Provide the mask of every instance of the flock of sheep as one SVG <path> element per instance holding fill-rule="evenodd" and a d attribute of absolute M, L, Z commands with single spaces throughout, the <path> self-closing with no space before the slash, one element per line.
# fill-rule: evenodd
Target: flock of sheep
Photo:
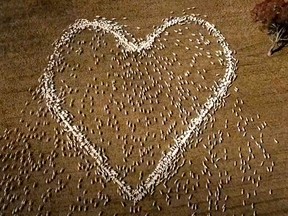
<path fill-rule="evenodd" d="M 206 129 L 215 130 L 217 112 L 226 107 L 229 95 L 228 90 L 236 78 L 237 62 L 224 37 L 214 26 L 197 15 L 186 15 L 181 17 L 172 17 L 166 20 L 144 39 L 138 40 L 124 30 L 118 23 L 99 18 L 92 21 L 78 20 L 65 31 L 59 40 L 54 43 L 54 53 L 50 56 L 48 65 L 40 79 L 40 85 L 34 94 L 46 105 L 37 112 L 30 111 L 30 117 L 37 113 L 40 117 L 51 118 L 58 124 L 54 143 L 59 149 L 59 144 L 66 145 L 61 147 L 62 155 L 77 156 L 89 158 L 80 170 L 85 169 L 87 178 L 91 176 L 90 171 L 94 169 L 98 176 L 97 180 L 105 188 L 107 182 L 111 181 L 119 186 L 117 192 L 126 200 L 132 201 L 135 205 L 149 194 L 153 194 L 162 183 L 167 191 L 173 189 L 166 185 L 188 165 L 193 166 L 194 162 L 185 158 L 191 149 L 197 149 L 200 144 L 209 154 L 201 163 L 202 168 L 200 174 L 189 171 L 189 177 L 198 181 L 201 175 L 212 178 L 211 166 L 218 170 L 222 163 L 228 162 L 227 148 L 222 143 L 229 139 L 228 125 L 230 120 L 226 119 L 223 131 L 216 128 L 217 132 L 210 133 L 203 139 Z M 263 160 L 271 160 L 263 145 L 263 131 L 267 124 L 263 122 L 258 126 L 260 141 L 245 128 L 255 120 L 241 115 L 243 103 L 242 99 L 237 99 L 232 109 L 233 118 L 237 118 L 236 129 L 243 139 L 248 139 L 247 146 L 249 156 L 244 158 L 241 147 L 236 148 L 239 153 L 240 164 L 235 160 L 232 165 L 239 166 L 242 173 L 250 172 L 252 166 L 249 161 L 255 159 L 256 151 L 260 150 Z M 19 138 L 5 145 L 3 149 L 13 148 L 15 142 L 25 143 L 21 154 L 32 147 L 28 144 L 30 138 L 49 142 L 46 133 L 37 131 L 38 125 L 50 126 L 46 121 L 37 121 L 34 127 L 20 120 L 28 131 L 26 135 L 17 130 L 7 130 L 1 139 L 10 140 L 14 132 Z M 214 195 L 210 186 L 208 179 L 204 187 L 209 191 L 207 198 L 208 210 L 226 211 L 226 203 L 228 196 L 221 196 L 222 187 L 231 182 L 231 175 L 226 171 L 219 171 L 219 178 L 226 177 L 219 182 Z M 17 195 L 12 195 L 13 187 L 6 181 L 9 175 L 2 182 L 4 196 L 1 200 L 3 213 L 7 208 L 6 200 L 17 199 Z M 242 182 L 247 181 L 258 187 L 261 179 L 257 173 L 257 169 L 253 169 L 253 174 L 249 177 L 243 175 Z M 199 182 L 190 189 L 190 180 L 182 188 L 190 201 L 198 186 Z M 134 188 L 126 182 L 125 177 L 137 172 L 140 183 Z M 12 210 L 16 215 L 26 206 L 31 207 L 33 203 L 24 198 L 20 205 Z M 53 171 L 51 178 L 46 179 L 46 185 L 52 182 L 66 169 L 62 168 L 58 171 Z M 89 207 L 85 204 L 81 206 L 70 205 L 70 213 L 77 211 L 87 211 Z M 52 161 L 60 155 L 53 150 L 48 160 L 52 167 L 57 166 Z M 59 179 L 54 193 L 60 192 L 67 186 Z M 43 159 L 39 166 L 33 162 L 30 171 L 41 170 L 45 163 Z M 198 205 L 188 201 L 187 206 L 192 210 L 192 214 L 197 213 Z M 110 202 L 110 197 L 101 194 L 97 197 L 104 202 L 104 207 Z M 46 196 L 41 197 L 44 204 L 51 196 L 52 190 L 47 190 Z M 130 207 L 130 213 L 138 213 L 142 209 L 138 207 Z M 274 165 L 273 160 L 270 166 L 266 165 L 266 170 L 272 173 Z M 114 157 L 116 161 L 122 158 L 122 165 L 112 165 Z M 93 33 L 93 37 L 87 40 L 85 36 L 87 30 Z M 179 191 L 182 185 L 175 179 L 174 186 Z M 165 198 L 167 205 L 171 205 L 171 198 L 167 193 Z M 216 153 L 217 148 L 224 150 L 223 157 Z M 249 199 L 251 195 L 243 190 L 240 192 Z M 82 178 L 79 178 L 77 189 L 81 188 Z M 88 202 L 97 207 L 97 202 L 93 199 Z M 38 206 L 38 212 L 42 211 L 45 204 Z M 10 165 L 6 165 L 2 170 L 7 171 Z M 255 213 L 255 207 L 253 202 L 250 206 Z M 0 159 L 7 162 L 3 153 Z M 163 208 L 153 203 L 159 211 Z M 82 63 L 77 63 L 77 58 L 82 59 Z M 20 163 L 26 163 L 23 156 Z M 67 174 L 67 180 L 71 179 L 71 175 Z M 32 188 L 37 188 L 36 181 Z M 185 177 L 187 169 L 181 176 Z M 219 204 L 224 198 L 224 204 Z M 256 189 L 252 194 L 257 195 Z M 194 25 L 199 32 L 195 32 Z M 177 36 L 185 38 L 180 40 Z M 263 167 L 264 161 L 259 165 Z M 256 119 L 261 119 L 258 114 Z M 121 202 L 123 207 L 127 205 Z M 91 184 L 96 182 L 91 180 Z"/>

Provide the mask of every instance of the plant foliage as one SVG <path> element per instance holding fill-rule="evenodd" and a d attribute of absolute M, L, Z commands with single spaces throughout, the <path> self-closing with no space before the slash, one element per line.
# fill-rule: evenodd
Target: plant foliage
<path fill-rule="evenodd" d="M 288 3 L 284 0 L 266 0 L 261 3 L 256 4 L 252 11 L 252 18 L 254 22 L 259 22 L 266 31 L 267 29 L 267 34 L 271 37 L 272 45 L 267 55 L 271 55 L 282 48 L 287 45 L 288 39 Z"/>

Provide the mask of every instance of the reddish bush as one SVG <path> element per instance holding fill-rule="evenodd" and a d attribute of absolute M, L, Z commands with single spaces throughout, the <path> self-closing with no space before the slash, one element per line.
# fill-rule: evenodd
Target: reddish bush
<path fill-rule="evenodd" d="M 260 22 L 265 30 L 267 30 L 267 34 L 271 37 L 272 45 L 268 53 L 269 56 L 273 54 L 274 52 L 279 50 L 287 45 L 288 39 L 288 3 L 284 0 L 266 0 L 261 3 L 255 5 L 254 9 L 252 11 L 252 18 L 254 22 Z"/>

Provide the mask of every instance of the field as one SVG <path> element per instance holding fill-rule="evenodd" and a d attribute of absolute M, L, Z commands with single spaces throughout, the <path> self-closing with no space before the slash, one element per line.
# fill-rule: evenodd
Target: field
<path fill-rule="evenodd" d="M 22 2 L 12 0 L 0 2 L 0 136 L 0 169 L 0 215 L 179 215 L 238 215 L 288 215 L 287 129 L 288 109 L 285 104 L 288 99 L 287 47 L 269 58 L 266 54 L 270 46 L 268 37 L 251 21 L 250 11 L 255 1 L 235 1 L 212 0 L 204 4 L 201 0 L 189 1 L 117 1 L 111 0 L 103 1 L 29 0 Z M 73 136 L 67 137 L 61 126 L 51 117 L 43 100 L 38 101 L 38 94 L 34 92 L 47 65 L 49 56 L 53 53 L 53 43 L 62 35 L 64 30 L 78 19 L 93 20 L 97 15 L 115 21 L 136 38 L 145 38 L 156 26 L 160 26 L 165 18 L 189 15 L 193 13 L 215 25 L 226 38 L 238 61 L 237 78 L 229 89 L 225 103 L 201 128 L 201 135 L 191 137 L 191 143 L 177 163 L 179 170 L 174 176 L 158 185 L 152 195 L 148 194 L 136 204 L 122 198 L 116 185 L 112 182 L 106 182 L 97 171 L 98 165 L 91 155 L 85 155 Z M 109 159 L 109 163 L 127 183 L 134 187 L 141 181 L 145 180 L 154 169 L 163 152 L 167 152 L 176 135 L 181 135 L 186 128 L 184 112 L 178 110 L 176 101 L 181 97 L 181 106 L 185 107 L 188 120 L 194 118 L 212 91 L 214 82 L 224 75 L 225 66 L 217 63 L 217 58 L 211 58 L 210 53 L 216 53 L 218 57 L 220 47 L 210 35 L 205 36 L 205 30 L 185 24 L 181 30 L 179 26 L 170 27 L 166 36 L 161 36 L 143 58 L 134 52 L 126 57 L 111 35 L 86 31 L 76 37 L 71 47 L 64 47 L 65 61 L 70 65 L 63 69 L 61 64 L 53 69 L 60 71 L 55 77 L 56 87 L 61 86 L 61 94 L 66 97 L 63 106 L 75 116 L 75 124 L 83 126 L 81 130 L 88 138 L 105 152 Z M 197 55 L 197 62 L 192 67 L 190 60 L 203 44 L 197 45 L 196 41 L 203 35 L 213 43 L 204 47 L 205 58 Z M 172 73 L 162 74 L 165 63 L 168 71 L 174 71 L 171 91 L 163 85 L 172 77 Z M 150 98 L 150 105 L 147 99 L 139 99 L 143 86 Z M 122 89 L 128 95 L 110 89 L 110 82 L 115 89 Z M 127 73 L 134 71 L 147 71 L 142 75 Z M 198 98 L 189 101 L 190 91 Z M 182 78 L 188 82 L 200 84 L 186 85 Z M 187 90 L 179 93 L 183 85 Z M 126 96 L 130 102 L 123 102 Z M 193 40 L 193 46 L 187 46 Z M 170 43 L 170 39 L 177 42 Z M 186 73 L 190 70 L 192 75 Z"/>

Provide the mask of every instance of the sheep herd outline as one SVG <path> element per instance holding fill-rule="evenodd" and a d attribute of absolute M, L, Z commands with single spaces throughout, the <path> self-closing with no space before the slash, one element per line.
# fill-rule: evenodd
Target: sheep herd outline
<path fill-rule="evenodd" d="M 188 15 L 180 17 L 174 17 L 166 20 L 143 40 L 133 41 L 128 39 L 128 33 L 118 23 L 104 19 L 99 18 L 90 22 L 84 19 L 78 20 L 68 28 L 60 38 L 54 42 L 54 52 L 49 58 L 48 66 L 45 68 L 44 73 L 39 79 L 41 85 L 31 94 L 37 95 L 47 107 L 51 118 L 60 125 L 62 135 L 67 133 L 67 138 L 70 143 L 81 150 L 87 155 L 95 160 L 97 164 L 97 168 L 96 175 L 100 175 L 107 182 L 111 181 L 118 186 L 118 193 L 122 196 L 124 200 L 130 200 L 135 205 L 147 196 L 154 193 L 158 185 L 168 180 L 178 173 L 180 167 L 179 162 L 185 152 L 189 151 L 188 147 L 191 137 L 201 135 L 201 131 L 205 130 L 205 126 L 217 112 L 225 107 L 226 99 L 229 101 L 229 97 L 232 83 L 236 79 L 237 63 L 235 56 L 235 52 L 231 50 L 225 38 L 215 26 L 196 15 Z M 102 31 L 106 34 L 112 34 L 124 55 L 128 55 L 133 52 L 136 55 L 143 55 L 144 59 L 153 48 L 153 44 L 157 38 L 161 38 L 162 35 L 168 28 L 180 25 L 198 25 L 214 38 L 220 46 L 226 62 L 222 68 L 223 76 L 219 78 L 209 96 L 196 112 L 196 117 L 187 120 L 190 122 L 185 126 L 185 132 L 174 138 L 174 142 L 167 153 L 163 154 L 153 170 L 146 179 L 139 184 L 134 189 L 122 179 L 118 177 L 120 172 L 113 169 L 109 163 L 113 159 L 106 156 L 97 145 L 91 143 L 91 142 L 81 128 L 74 124 L 73 117 L 69 110 L 62 107 L 63 99 L 57 88 L 53 79 L 57 76 L 53 68 L 62 64 L 62 55 L 58 50 L 71 42 L 70 40 L 78 34 L 85 30 L 94 31 Z M 255 141 L 256 145 L 263 153 L 264 159 L 271 159 L 269 154 L 261 144 L 263 143 Z M 4 140 L 8 137 L 12 130 L 6 129 L 1 139 Z M 272 160 L 272 166 L 267 166 L 267 172 L 273 171 L 274 163 Z M 260 127 L 266 128 L 266 124 L 264 121 Z M 241 100 L 236 99 L 236 102 L 243 105 Z M 275 138 L 274 143 L 279 143 Z M 235 87 L 235 93 L 239 89 Z M 214 204 L 209 203 L 210 208 Z M 251 118 L 250 122 L 255 121 Z M 261 118 L 257 115 L 257 119 Z M 254 139 L 251 134 L 252 140 Z"/>

